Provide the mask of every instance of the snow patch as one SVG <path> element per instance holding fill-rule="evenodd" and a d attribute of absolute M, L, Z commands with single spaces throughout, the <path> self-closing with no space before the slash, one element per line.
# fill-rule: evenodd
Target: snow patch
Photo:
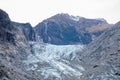
<path fill-rule="evenodd" d="M 71 19 L 75 21 L 79 21 L 80 17 L 78 16 L 70 16 L 70 20 Z"/>

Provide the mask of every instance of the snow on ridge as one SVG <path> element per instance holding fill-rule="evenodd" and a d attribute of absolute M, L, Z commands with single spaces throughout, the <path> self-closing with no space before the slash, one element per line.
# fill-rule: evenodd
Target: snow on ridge
<path fill-rule="evenodd" d="M 82 17 L 76 16 L 70 16 L 70 20 L 71 19 L 75 21 L 80 21 L 78 20 Z"/>
<path fill-rule="evenodd" d="M 104 22 L 105 22 L 107 21 L 103 18 L 98 18 L 96 19 Z"/>

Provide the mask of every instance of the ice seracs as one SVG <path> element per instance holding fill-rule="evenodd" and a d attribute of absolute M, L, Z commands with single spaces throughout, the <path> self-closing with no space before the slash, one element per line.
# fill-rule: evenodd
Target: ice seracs
<path fill-rule="evenodd" d="M 83 49 L 83 45 L 59 45 L 45 44 L 40 44 L 36 43 L 38 44 L 33 45 L 33 49 L 35 53 L 36 56 L 42 56 L 42 59 L 45 60 L 57 59 L 64 58 L 68 59 L 69 58 L 73 59 L 76 55 L 77 51 L 79 51 Z"/>
<path fill-rule="evenodd" d="M 63 80 L 63 76 L 69 76 L 69 77 L 73 76 L 79 79 L 82 74 L 82 71 L 84 71 L 84 68 L 83 67 L 79 65 L 74 65 L 73 67 L 74 61 L 75 56 L 76 58 L 77 52 L 79 52 L 85 47 L 82 45 L 56 45 L 41 43 L 37 43 L 31 42 L 32 48 L 34 53 L 28 56 L 27 60 L 24 61 L 25 64 L 26 62 L 27 67 L 26 67 L 28 71 L 35 71 L 39 73 L 40 73 L 40 75 L 44 76 L 44 79 L 47 79 L 51 77 L 56 77 L 56 79 L 54 80 Z M 72 65 L 72 60 L 73 62 L 73 63 Z"/>

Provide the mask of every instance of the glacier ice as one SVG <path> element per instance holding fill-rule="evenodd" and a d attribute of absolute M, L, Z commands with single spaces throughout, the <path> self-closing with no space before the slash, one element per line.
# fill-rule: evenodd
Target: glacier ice
<path fill-rule="evenodd" d="M 33 70 L 38 72 L 45 77 L 44 78 L 44 79 L 48 78 L 52 76 L 53 76 L 59 79 L 59 80 L 63 80 L 62 79 L 61 75 L 63 74 L 66 75 L 80 77 L 82 75 L 82 71 L 84 71 L 84 68 L 82 66 L 78 65 L 77 65 L 73 67 L 71 62 L 76 56 L 78 52 L 83 51 L 81 50 L 85 47 L 82 45 L 56 45 L 41 43 L 37 43 L 31 42 L 33 51 L 34 53 L 29 55 L 26 61 L 23 61 L 28 65 L 27 70 Z M 31 65 L 33 66 L 30 66 Z"/>

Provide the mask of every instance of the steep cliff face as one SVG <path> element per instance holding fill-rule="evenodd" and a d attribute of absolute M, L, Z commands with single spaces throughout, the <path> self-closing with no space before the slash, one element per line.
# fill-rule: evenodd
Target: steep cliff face
<path fill-rule="evenodd" d="M 15 29 L 12 25 L 8 16 L 9 15 L 0 10 L 0 14 L 1 12 L 0 17 L 0 42 L 14 42 L 14 36 L 13 38 L 14 34 L 12 32 L 12 28 L 14 30 Z"/>
<path fill-rule="evenodd" d="M 54 16 L 45 20 L 37 25 L 35 28 L 36 33 L 37 33 L 39 37 L 40 35 L 40 39 L 43 39 L 43 42 L 48 43 L 60 45 L 63 44 L 78 44 L 76 43 L 86 44 L 90 43 L 92 40 L 93 39 L 101 34 L 106 28 L 110 27 L 110 26 L 105 20 L 101 19 L 87 19 L 82 17 L 76 16 L 78 17 L 67 15 L 69 14 L 58 14 Z"/>
<path fill-rule="evenodd" d="M 21 23 L 13 22 L 13 25 L 21 29 L 21 30 L 28 41 L 36 41 L 36 37 L 35 32 L 33 28 L 30 23 Z"/>
<path fill-rule="evenodd" d="M 0 45 L 1 53 L 6 54 L 15 54 L 14 51 L 15 50 L 18 48 L 19 47 L 23 48 L 21 47 L 27 47 L 27 39 L 26 41 L 25 37 L 19 29 L 15 26 L 13 24 L 9 18 L 8 14 L 5 12 L 1 10 L 0 11 L 0 17 L 1 15 L 0 20 Z M 12 49 L 12 48 L 16 48 L 16 49 Z"/>
<path fill-rule="evenodd" d="M 24 68 L 21 69 L 22 61 L 23 60 L 25 59 L 27 55 L 31 53 L 30 48 L 25 37 L 22 33 L 22 31 L 21 31 L 16 27 L 15 27 L 9 18 L 8 14 L 2 10 L 0 10 L 0 80 L 33 80 L 33 78 L 24 71 Z"/>
<path fill-rule="evenodd" d="M 120 22 L 116 23 L 118 24 L 115 24 L 113 28 L 109 29 L 105 32 L 97 39 L 90 44 L 88 46 L 83 52 L 84 53 L 80 56 L 79 60 L 80 58 L 80 63 L 83 65 L 86 70 L 84 73 L 83 77 L 82 75 L 82 80 L 120 80 Z"/>

